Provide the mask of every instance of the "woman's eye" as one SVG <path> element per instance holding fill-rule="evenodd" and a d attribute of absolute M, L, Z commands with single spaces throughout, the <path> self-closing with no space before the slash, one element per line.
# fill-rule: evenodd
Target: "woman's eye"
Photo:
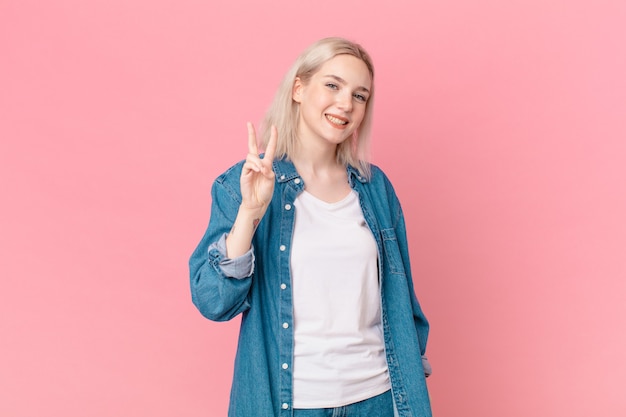
<path fill-rule="evenodd" d="M 335 90 L 339 88 L 338 87 L 336 84 L 332 83 L 327 83 L 326 86 L 331 89 Z"/>
<path fill-rule="evenodd" d="M 361 94 L 354 94 L 354 96 L 358 101 L 365 102 L 367 101 L 367 97 Z"/>

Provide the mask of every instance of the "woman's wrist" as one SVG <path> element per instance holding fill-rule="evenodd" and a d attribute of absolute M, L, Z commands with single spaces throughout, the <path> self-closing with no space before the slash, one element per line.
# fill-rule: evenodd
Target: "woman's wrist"
<path fill-rule="evenodd" d="M 265 213 L 267 207 L 257 208 L 249 208 L 241 205 L 234 223 L 226 240 L 227 255 L 230 259 L 241 255 L 249 251 L 254 234 L 262 217 Z"/>
<path fill-rule="evenodd" d="M 242 203 L 239 207 L 237 218 L 239 219 L 241 217 L 245 219 L 252 220 L 258 219 L 259 221 L 264 215 L 267 209 L 267 205 L 256 207 L 248 207 L 243 204 Z"/>

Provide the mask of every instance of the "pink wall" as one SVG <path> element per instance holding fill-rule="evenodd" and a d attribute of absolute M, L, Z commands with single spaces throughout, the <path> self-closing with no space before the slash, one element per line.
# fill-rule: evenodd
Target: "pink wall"
<path fill-rule="evenodd" d="M 623 330 L 626 314 L 626 4 L 623 0 L 569 1 L 558 0 L 396 1 L 288 1 L 94 0 L 0 1 L 0 319 L 0 415 L 13 417 L 190 416 L 225 416 L 238 323 L 215 324 L 203 319 L 190 302 L 186 261 L 209 220 L 209 187 L 215 176 L 246 153 L 246 120 L 259 121 L 284 71 L 304 46 L 322 36 L 341 35 L 358 40 L 371 51 L 378 69 L 374 159 L 393 179 L 407 216 L 418 294 L 433 326 L 428 352 L 436 373 L 428 380 L 437 417 L 476 416 L 625 416 L 626 340 Z"/>

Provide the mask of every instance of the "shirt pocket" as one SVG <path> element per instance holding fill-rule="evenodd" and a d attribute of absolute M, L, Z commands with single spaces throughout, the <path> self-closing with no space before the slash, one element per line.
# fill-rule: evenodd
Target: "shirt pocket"
<path fill-rule="evenodd" d="M 382 229 L 381 231 L 384 255 L 384 259 L 390 272 L 393 274 L 399 274 L 404 276 L 405 272 L 401 254 L 396 235 L 395 230 L 396 229 L 391 228 L 387 229 Z"/>

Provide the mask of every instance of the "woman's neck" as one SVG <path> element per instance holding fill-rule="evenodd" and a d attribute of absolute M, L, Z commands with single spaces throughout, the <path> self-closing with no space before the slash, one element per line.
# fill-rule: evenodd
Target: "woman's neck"
<path fill-rule="evenodd" d="M 332 148 L 316 149 L 298 147 L 294 155 L 290 158 L 299 174 L 303 180 L 307 191 L 323 201 L 332 202 L 340 201 L 351 191 L 348 183 L 346 167 L 337 161 L 336 154 L 336 147 Z"/>
<path fill-rule="evenodd" d="M 307 173 L 315 175 L 326 175 L 330 172 L 335 172 L 338 168 L 345 169 L 338 162 L 336 157 L 337 147 L 332 145 L 322 146 L 318 144 L 303 142 L 299 142 L 296 147 L 294 154 L 289 157 L 291 159 L 301 175 Z"/>

